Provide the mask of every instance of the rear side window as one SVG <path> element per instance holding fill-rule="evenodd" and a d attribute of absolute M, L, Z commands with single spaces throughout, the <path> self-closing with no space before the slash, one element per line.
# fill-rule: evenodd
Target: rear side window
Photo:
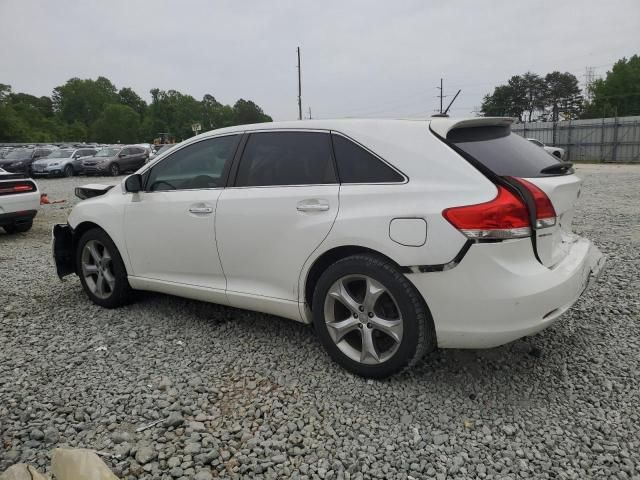
<path fill-rule="evenodd" d="M 240 162 L 236 179 L 236 186 L 269 186 L 331 184 L 337 182 L 331 154 L 329 133 L 311 132 L 262 132 L 251 134 L 248 139 Z"/>
<path fill-rule="evenodd" d="M 340 135 L 333 134 L 332 136 L 334 149 L 339 176 L 341 183 L 387 183 L 404 182 L 404 177 L 366 150 L 352 141 Z"/>
<path fill-rule="evenodd" d="M 560 162 L 558 158 L 549 154 L 542 148 L 511 132 L 509 127 L 499 126 L 485 126 L 454 129 L 448 133 L 447 139 L 465 152 L 473 157 L 499 176 L 511 176 L 527 178 L 549 176 L 539 173 L 545 168 Z"/>

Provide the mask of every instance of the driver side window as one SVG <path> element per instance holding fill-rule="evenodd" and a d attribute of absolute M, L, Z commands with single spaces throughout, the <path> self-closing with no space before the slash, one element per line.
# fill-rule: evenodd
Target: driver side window
<path fill-rule="evenodd" d="M 151 169 L 146 184 L 145 191 L 159 191 L 193 189 L 219 188 L 223 186 L 223 174 L 230 164 L 240 139 L 240 135 L 229 135 L 200 141 L 180 149 L 167 157 Z"/>

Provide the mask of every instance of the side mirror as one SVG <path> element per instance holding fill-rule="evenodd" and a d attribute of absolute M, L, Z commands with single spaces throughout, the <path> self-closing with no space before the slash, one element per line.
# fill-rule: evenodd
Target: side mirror
<path fill-rule="evenodd" d="M 134 193 L 140 192 L 142 189 L 142 176 L 139 174 L 133 174 L 126 178 L 125 183 L 125 189 L 127 192 Z"/>

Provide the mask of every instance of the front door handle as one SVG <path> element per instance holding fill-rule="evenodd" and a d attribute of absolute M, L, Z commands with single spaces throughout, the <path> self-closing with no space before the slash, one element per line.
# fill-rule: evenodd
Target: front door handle
<path fill-rule="evenodd" d="M 328 211 L 330 208 L 329 201 L 322 199 L 309 199 L 298 202 L 296 209 L 300 212 L 313 212 Z"/>
<path fill-rule="evenodd" d="M 190 207 L 189 210 L 190 213 L 199 214 L 209 214 L 213 212 L 213 208 L 211 207 Z"/>

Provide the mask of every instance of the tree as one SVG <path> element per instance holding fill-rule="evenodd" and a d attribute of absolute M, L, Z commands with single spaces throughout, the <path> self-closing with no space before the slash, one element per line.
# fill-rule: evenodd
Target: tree
<path fill-rule="evenodd" d="M 248 124 L 266 122 L 271 122 L 272 118 L 264 113 L 262 109 L 252 101 L 249 100 L 239 99 L 235 104 L 233 108 L 234 112 L 234 120 L 235 124 Z"/>
<path fill-rule="evenodd" d="M 119 104 L 110 104 L 105 107 L 103 112 L 91 127 L 92 138 L 98 142 L 109 143 L 134 143 L 139 140 L 140 121 L 139 116 L 133 109 L 128 106 Z"/>
<path fill-rule="evenodd" d="M 0 105 L 4 104 L 8 98 L 11 93 L 11 86 L 9 85 L 0 83 Z"/>
<path fill-rule="evenodd" d="M 119 99 L 121 104 L 128 106 L 138 113 L 141 117 L 145 113 L 147 106 L 146 102 L 129 87 L 123 87 L 118 93 Z"/>
<path fill-rule="evenodd" d="M 483 116 L 509 116 L 521 119 L 525 106 L 523 90 L 519 80 L 515 80 L 513 76 L 508 85 L 501 85 L 495 88 L 493 94 L 484 97 L 481 109 Z"/>
<path fill-rule="evenodd" d="M 609 115 L 626 116 L 640 115 L 640 56 L 635 55 L 628 59 L 624 58 L 615 63 L 611 71 L 607 72 L 605 79 L 596 80 L 591 87 L 592 99 L 584 110 L 583 118 L 595 118 Z"/>
<path fill-rule="evenodd" d="M 544 104 L 546 92 L 546 82 L 539 76 L 532 72 L 527 72 L 522 75 L 522 79 L 525 92 L 525 110 L 527 113 L 527 121 L 531 123 L 533 114 L 535 111 L 544 109 Z"/>
<path fill-rule="evenodd" d="M 99 77 L 95 80 L 89 79 L 84 80 L 77 78 L 73 78 L 69 80 L 63 85 L 55 88 L 52 96 L 54 111 L 58 112 L 65 123 L 72 123 L 77 120 L 83 122 L 86 126 L 90 126 L 99 118 L 107 104 L 115 104 L 119 102 L 119 98 L 115 87 L 109 80 L 104 77 Z"/>
<path fill-rule="evenodd" d="M 555 71 L 545 76 L 546 91 L 545 100 L 545 105 L 551 109 L 552 121 L 558 121 L 560 113 L 569 118 L 577 118 L 582 106 L 582 97 L 577 78 L 572 74 L 568 72 L 563 73 Z"/>

